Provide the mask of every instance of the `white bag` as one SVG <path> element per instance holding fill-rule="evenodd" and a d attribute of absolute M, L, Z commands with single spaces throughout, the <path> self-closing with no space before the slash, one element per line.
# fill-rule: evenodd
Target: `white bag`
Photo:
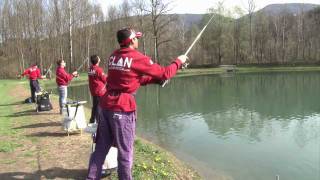
<path fill-rule="evenodd" d="M 72 103 L 67 103 L 65 109 L 63 109 L 63 116 L 64 114 L 63 123 L 63 128 L 68 132 L 76 131 L 77 130 L 86 128 L 87 124 L 86 122 L 84 110 L 83 105 L 86 102 L 74 102 Z"/>
<path fill-rule="evenodd" d="M 117 167 L 118 165 L 117 159 L 118 151 L 116 147 L 111 147 L 106 157 L 105 161 L 103 165 L 103 169 L 113 169 Z"/>
<path fill-rule="evenodd" d="M 117 168 L 118 164 L 117 160 L 118 152 L 117 148 L 115 147 L 111 147 L 109 150 L 108 155 L 107 153 L 103 166 L 103 168 L 101 169 L 105 170 Z M 95 123 L 91 123 L 93 124 L 88 124 L 84 131 L 91 134 L 95 134 L 97 130 L 97 124 Z M 94 145 L 96 144 L 92 144 L 92 153 L 94 150 Z"/>

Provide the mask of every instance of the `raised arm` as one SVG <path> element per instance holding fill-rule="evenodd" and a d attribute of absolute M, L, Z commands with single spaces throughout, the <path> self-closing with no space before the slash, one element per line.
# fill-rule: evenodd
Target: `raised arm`
<path fill-rule="evenodd" d="M 137 62 L 133 64 L 133 66 L 132 68 L 138 72 L 144 75 L 148 75 L 152 77 L 153 78 L 160 80 L 164 80 L 169 79 L 176 75 L 177 70 L 181 67 L 182 63 L 184 63 L 186 59 L 186 56 L 180 56 L 176 59 L 169 65 L 165 67 L 160 65 L 156 63 L 153 63 L 151 59 L 146 56 L 142 56 L 141 58 L 137 59 Z"/>
<path fill-rule="evenodd" d="M 150 84 L 161 84 L 162 81 L 158 79 L 151 77 L 153 76 L 146 75 L 142 75 L 144 76 L 141 76 L 140 80 L 140 84 L 143 86 Z"/>

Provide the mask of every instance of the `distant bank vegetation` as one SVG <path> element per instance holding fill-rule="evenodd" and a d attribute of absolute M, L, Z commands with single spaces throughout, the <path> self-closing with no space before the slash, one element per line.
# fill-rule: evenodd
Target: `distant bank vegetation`
<path fill-rule="evenodd" d="M 65 58 L 69 70 L 74 69 L 78 66 L 91 54 L 99 54 L 105 61 L 108 56 L 118 46 L 115 36 L 117 30 L 126 26 L 130 26 L 144 33 L 144 37 L 140 41 L 140 51 L 151 57 L 160 64 L 167 64 L 176 56 L 183 53 L 200 31 L 209 18 L 211 14 L 199 15 L 190 15 L 169 14 L 172 4 L 167 0 L 124 0 L 120 6 L 109 6 L 105 15 L 99 5 L 91 3 L 87 0 L 54 0 L 50 1 L 40 0 L 2 0 L 0 4 L 0 77 L 13 77 L 34 62 L 38 62 L 42 69 L 47 68 L 59 58 Z M 208 6 L 208 12 L 216 14 L 213 21 L 189 55 L 192 67 L 212 67 L 222 64 L 315 64 L 320 63 L 320 9 L 318 5 L 306 4 L 293 4 L 271 5 L 257 12 L 254 0 L 248 0 L 245 10 L 237 7 L 231 10 L 225 8 L 222 2 Z"/>

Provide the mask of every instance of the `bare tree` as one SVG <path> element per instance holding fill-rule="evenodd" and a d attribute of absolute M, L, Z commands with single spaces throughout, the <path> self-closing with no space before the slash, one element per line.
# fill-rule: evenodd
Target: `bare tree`
<path fill-rule="evenodd" d="M 152 28 L 152 32 L 154 40 L 154 60 L 160 63 L 159 52 L 159 46 L 166 43 L 170 41 L 170 39 L 168 39 L 162 38 L 165 33 L 166 30 L 171 22 L 175 21 L 177 20 L 172 17 L 174 16 L 166 15 L 166 14 L 171 11 L 170 4 L 171 6 L 171 2 L 165 2 L 162 0 L 150 0 L 149 5 L 145 11 L 151 15 Z"/>
<path fill-rule="evenodd" d="M 144 20 L 145 22 L 146 16 L 145 11 L 144 11 L 146 8 L 146 2 L 145 4 L 144 0 L 135 0 L 132 2 L 133 10 L 134 14 L 137 15 L 139 24 L 139 28 L 140 27 L 142 32 L 144 32 L 144 36 L 148 35 L 147 34 L 147 31 L 144 30 L 147 29 L 143 26 L 145 26 Z M 146 47 L 145 38 L 142 38 L 142 50 L 144 54 L 148 54 L 146 52 Z"/>
<path fill-rule="evenodd" d="M 235 6 L 237 7 L 234 7 L 234 16 L 233 16 L 235 20 L 234 20 L 233 37 L 233 42 L 234 42 L 233 46 L 234 50 L 234 63 L 237 64 L 239 63 L 241 51 L 241 19 L 238 19 L 238 18 L 243 16 L 244 14 L 243 10 L 239 7 Z"/>
<path fill-rule="evenodd" d="M 100 6 L 89 0 L 1 0 L 0 5 L 0 63 L 0 77 L 6 77 L 14 74 L 8 69 L 20 72 L 31 63 L 39 60 L 42 68 L 47 67 L 58 57 L 64 57 L 71 69 L 80 64 L 88 56 L 93 53 L 108 55 L 118 46 L 114 33 L 123 26 L 130 26 L 144 32 L 144 37 L 140 40 L 142 51 L 154 56 L 154 60 L 167 63 L 161 59 L 169 59 L 185 50 L 186 46 L 192 41 L 209 17 L 205 16 L 200 24 L 185 25 L 185 20 L 177 21 L 180 15 L 169 15 L 171 0 L 126 0 L 119 6 L 109 6 L 105 19 Z M 297 62 L 310 63 L 318 62 L 320 58 L 320 17 L 320 9 L 316 8 L 307 12 L 302 4 L 300 12 L 293 14 L 288 10 L 278 14 L 265 14 L 254 12 L 255 8 L 253 0 L 248 0 L 248 16 L 242 16 L 243 12 L 239 9 L 235 11 L 238 16 L 231 16 L 228 10 L 220 6 L 215 7 L 214 12 L 218 14 L 203 35 L 190 54 L 193 59 L 200 59 L 193 63 L 200 66 L 216 65 L 222 63 L 248 64 L 253 63 L 293 63 Z"/>
<path fill-rule="evenodd" d="M 248 0 L 248 5 L 247 9 L 249 20 L 249 35 L 250 51 L 250 55 L 252 56 L 253 49 L 252 46 L 253 48 L 252 39 L 252 28 L 253 14 L 255 10 L 256 6 L 254 0 Z"/>

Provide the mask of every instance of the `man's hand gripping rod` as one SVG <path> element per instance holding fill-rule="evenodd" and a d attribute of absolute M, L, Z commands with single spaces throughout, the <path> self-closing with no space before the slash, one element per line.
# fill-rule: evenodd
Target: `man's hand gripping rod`
<path fill-rule="evenodd" d="M 207 23 L 199 33 L 188 49 L 185 53 L 184 55 L 187 56 L 188 54 L 191 50 L 195 44 L 200 38 L 203 33 L 212 20 L 215 14 L 213 14 Z M 164 87 L 169 81 L 170 80 L 165 80 L 161 85 L 161 87 Z M 186 67 L 190 64 L 188 63 L 184 63 L 182 66 L 183 69 L 188 68 Z"/>

